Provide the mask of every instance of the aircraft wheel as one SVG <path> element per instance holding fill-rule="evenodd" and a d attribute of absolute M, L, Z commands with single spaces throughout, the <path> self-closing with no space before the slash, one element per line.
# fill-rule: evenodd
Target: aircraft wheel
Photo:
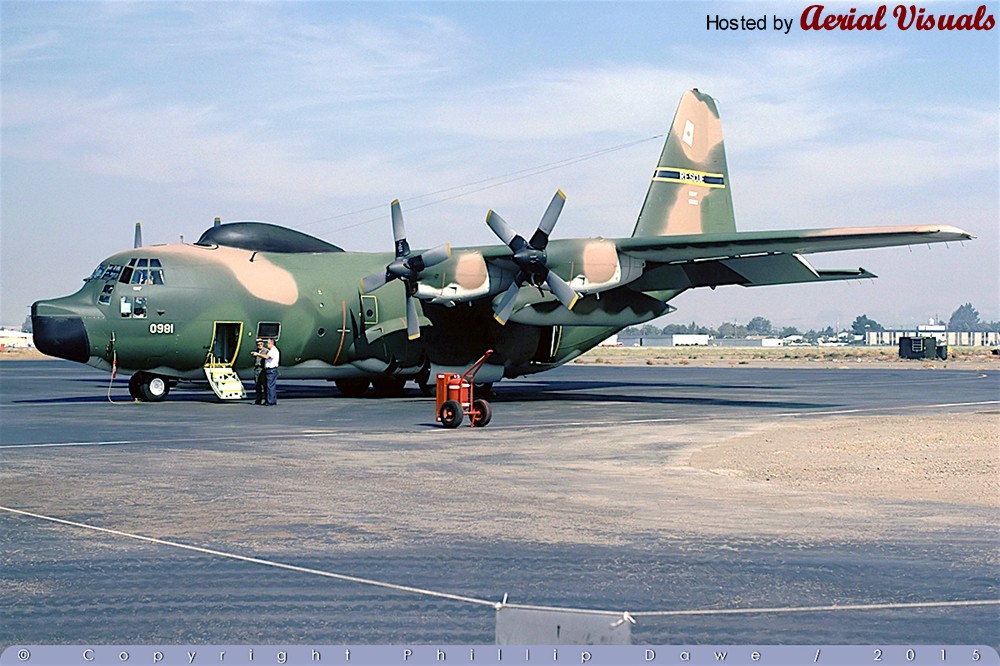
<path fill-rule="evenodd" d="M 471 425 L 474 427 L 485 427 L 491 420 L 492 415 L 489 403 L 485 400 L 479 399 L 474 399 L 472 406 L 472 412 L 470 416 Z"/>
<path fill-rule="evenodd" d="M 477 393 L 481 393 L 488 396 L 491 395 L 493 387 L 493 382 L 484 382 L 482 383 L 475 383 L 475 390 Z"/>
<path fill-rule="evenodd" d="M 129 379 L 128 384 L 129 394 L 134 400 L 143 401 L 144 399 L 140 388 L 144 373 L 136 372 Z"/>
<path fill-rule="evenodd" d="M 166 378 L 160 376 L 147 374 L 143 373 L 143 378 L 139 384 L 139 389 L 144 401 L 153 402 L 159 402 L 164 400 L 169 392 L 170 386 Z"/>
<path fill-rule="evenodd" d="M 404 395 L 406 379 L 393 376 L 387 376 L 383 377 L 378 377 L 372 380 L 372 384 L 376 395 L 380 397 L 398 397 Z"/>
<path fill-rule="evenodd" d="M 347 378 L 335 380 L 335 384 L 340 392 L 347 397 L 360 397 L 368 390 L 370 382 L 367 378 Z"/>
<path fill-rule="evenodd" d="M 447 428 L 456 428 L 461 424 L 463 417 L 463 413 L 460 403 L 450 400 L 443 403 L 439 411 L 439 415 L 442 425 Z"/>

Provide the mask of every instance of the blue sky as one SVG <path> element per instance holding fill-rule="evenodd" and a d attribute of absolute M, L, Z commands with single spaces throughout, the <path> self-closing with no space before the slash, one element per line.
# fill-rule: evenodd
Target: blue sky
<path fill-rule="evenodd" d="M 264 220 L 297 228 L 351 250 L 391 250 L 388 202 L 400 197 L 413 245 L 496 243 L 483 221 L 490 207 L 528 233 L 558 187 L 569 197 L 554 236 L 629 236 L 662 144 L 682 91 L 695 86 L 719 99 L 738 225 L 741 230 L 950 223 L 980 237 L 972 243 L 811 256 L 817 267 L 864 267 L 880 275 L 879 280 L 826 285 L 693 290 L 672 302 L 680 310 L 667 321 L 745 322 L 755 315 L 802 328 L 848 322 L 863 312 L 885 324 L 912 325 L 971 301 L 986 319 L 1000 319 L 998 218 L 1000 194 L 1000 29 L 984 32 L 804 32 L 797 23 L 808 2 L 462 3 L 340 3 L 2 2 L 2 161 L 0 167 L 0 322 L 20 326 L 32 301 L 71 293 L 104 257 L 131 244 L 133 223 L 142 220 L 145 243 L 194 241 L 214 218 Z M 706 15 L 794 18 L 791 33 L 707 30 Z M 977 2 L 928 2 L 928 12 L 976 12 Z M 831 11 L 872 11 L 878 4 L 826 3 Z M 521 171 L 566 162 L 527 178 Z M 587 159 L 573 159 L 617 146 L 627 146 Z"/>

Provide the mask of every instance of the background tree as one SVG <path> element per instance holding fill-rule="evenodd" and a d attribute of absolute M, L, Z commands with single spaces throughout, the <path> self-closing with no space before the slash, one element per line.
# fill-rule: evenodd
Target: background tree
<path fill-rule="evenodd" d="M 865 313 L 857 317 L 852 324 L 851 329 L 854 334 L 862 336 L 866 334 L 869 331 L 883 331 L 884 328 L 881 324 L 874 320 L 869 318 Z"/>
<path fill-rule="evenodd" d="M 785 338 L 793 336 L 797 336 L 802 335 L 801 331 L 795 327 L 783 327 L 780 332 L 780 337 Z"/>
<path fill-rule="evenodd" d="M 750 320 L 746 328 L 749 335 L 760 335 L 764 336 L 773 334 L 773 329 L 770 320 L 760 316 L 756 316 Z"/>
<path fill-rule="evenodd" d="M 724 338 L 742 338 L 747 336 L 747 327 L 742 325 L 727 322 L 722 324 L 718 328 L 718 336 Z"/>
<path fill-rule="evenodd" d="M 980 330 L 982 325 L 979 313 L 969 302 L 960 306 L 951 315 L 948 325 L 948 329 L 954 331 L 971 331 Z"/>
<path fill-rule="evenodd" d="M 32 325 L 32 321 L 30 315 L 28 315 L 25 320 L 21 327 L 21 331 L 27 333 L 33 333 Z"/>

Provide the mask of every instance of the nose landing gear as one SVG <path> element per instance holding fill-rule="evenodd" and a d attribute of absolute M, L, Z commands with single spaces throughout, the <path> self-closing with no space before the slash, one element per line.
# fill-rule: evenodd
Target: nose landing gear
<path fill-rule="evenodd" d="M 140 371 L 132 375 L 129 380 L 129 392 L 133 399 L 143 402 L 159 402 L 164 400 L 168 395 L 170 388 L 170 384 L 166 378 L 146 372 Z"/>

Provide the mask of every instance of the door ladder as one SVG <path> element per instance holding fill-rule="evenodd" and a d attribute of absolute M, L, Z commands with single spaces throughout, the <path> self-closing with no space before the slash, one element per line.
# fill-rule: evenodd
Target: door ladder
<path fill-rule="evenodd" d="M 238 376 L 229 365 L 210 364 L 204 366 L 204 371 L 210 385 L 219 399 L 224 400 L 242 400 L 247 396 L 244 387 Z"/>

